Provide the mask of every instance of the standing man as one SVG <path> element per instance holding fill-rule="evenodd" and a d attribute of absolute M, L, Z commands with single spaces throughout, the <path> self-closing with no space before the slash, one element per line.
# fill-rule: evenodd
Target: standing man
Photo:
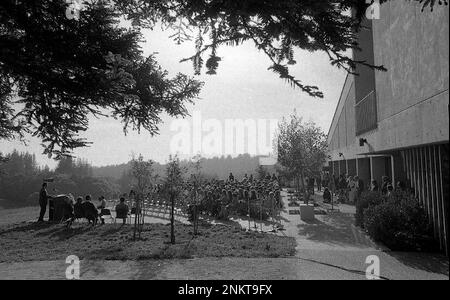
<path fill-rule="evenodd" d="M 320 192 L 322 191 L 322 173 L 320 173 L 317 177 L 316 181 L 317 185 L 317 189 L 319 193 Z"/>
<path fill-rule="evenodd" d="M 228 177 L 229 182 L 234 182 L 234 176 L 231 172 L 229 175 L 229 179 Z"/>
<path fill-rule="evenodd" d="M 358 194 L 357 192 L 358 198 L 360 198 L 363 191 L 364 191 L 365 187 L 364 181 L 360 178 L 358 177 L 360 176 L 356 176 L 355 179 L 357 180 Z"/>
<path fill-rule="evenodd" d="M 330 181 L 331 181 L 330 179 L 330 175 L 327 171 L 324 175 L 324 177 L 322 181 L 322 186 L 325 188 L 329 188 L 327 189 L 331 190 Z"/>
<path fill-rule="evenodd" d="M 315 185 L 315 180 L 313 176 L 310 176 L 307 181 L 307 186 L 308 184 L 309 191 L 311 195 L 315 195 L 314 187 Z"/>
<path fill-rule="evenodd" d="M 47 207 L 49 197 L 46 188 L 47 188 L 47 184 L 48 183 L 44 182 L 41 189 L 39 194 L 39 198 L 40 212 L 38 222 L 43 222 Z"/>

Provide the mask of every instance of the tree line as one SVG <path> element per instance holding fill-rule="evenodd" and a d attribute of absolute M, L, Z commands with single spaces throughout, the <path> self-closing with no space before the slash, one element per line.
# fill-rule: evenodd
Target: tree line
<path fill-rule="evenodd" d="M 74 196 L 91 194 L 94 198 L 103 195 L 111 197 L 120 189 L 116 183 L 105 178 L 98 178 L 93 176 L 93 167 L 86 161 L 82 159 L 75 159 L 67 157 L 60 160 L 56 168 L 52 171 L 48 166 L 42 167 L 37 164 L 35 155 L 27 152 L 19 152 L 15 150 L 8 154 L 0 154 L 3 158 L 3 162 L 0 165 L 0 192 L 1 206 L 22 206 L 35 205 L 38 203 L 39 191 L 44 180 L 50 181 L 48 193 L 53 194 L 65 194 L 72 193 Z"/>
<path fill-rule="evenodd" d="M 125 164 L 97 167 L 91 165 L 87 160 L 68 157 L 62 157 L 55 168 L 51 169 L 47 166 L 42 167 L 37 163 L 35 155 L 27 152 L 14 151 L 8 154 L 0 153 L 2 159 L 0 166 L 0 206 L 21 206 L 36 205 L 38 201 L 38 193 L 44 180 L 50 181 L 48 189 L 49 194 L 72 194 L 76 197 L 89 194 L 95 199 L 101 196 L 105 196 L 109 199 L 115 199 L 133 189 L 135 184 L 135 174 L 133 174 L 133 160 Z M 273 173 L 276 169 L 259 166 L 259 158 L 245 154 L 235 157 L 218 157 L 209 159 L 201 158 L 203 180 L 219 179 L 226 179 L 231 171 L 237 178 L 241 178 L 246 174 L 252 174 L 256 177 L 262 176 L 261 174 Z M 154 162 L 152 166 L 154 183 L 163 183 L 167 170 L 167 165 Z M 195 172 L 192 162 L 183 159 L 179 165 L 186 170 L 184 176 L 188 177 Z"/>

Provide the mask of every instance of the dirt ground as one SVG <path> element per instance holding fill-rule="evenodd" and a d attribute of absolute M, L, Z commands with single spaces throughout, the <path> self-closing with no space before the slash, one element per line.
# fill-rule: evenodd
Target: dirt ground
<path fill-rule="evenodd" d="M 85 280 L 216 280 L 281 280 L 304 279 L 365 279 L 364 274 L 352 274 L 342 270 L 330 272 L 330 269 L 325 266 L 309 262 L 302 262 L 294 257 L 286 258 L 247 258 L 233 257 L 207 258 L 160 260 L 155 259 L 139 261 L 111 261 L 85 260 L 80 262 L 80 279 Z M 66 279 L 66 269 L 69 265 L 62 261 L 39 261 L 8 263 L 0 263 L 0 279 L 12 280 L 17 279 L 21 280 L 26 279 L 38 280 L 42 279 L 61 280 Z"/>

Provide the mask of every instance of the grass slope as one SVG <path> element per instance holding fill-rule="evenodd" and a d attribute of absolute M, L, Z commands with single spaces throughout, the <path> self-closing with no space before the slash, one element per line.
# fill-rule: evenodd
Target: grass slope
<path fill-rule="evenodd" d="M 286 237 L 281 237 L 270 234 L 247 232 L 232 226 L 203 224 L 200 228 L 200 235 L 194 238 L 191 225 L 176 224 L 176 244 L 172 245 L 168 243 L 170 239 L 170 226 L 159 224 L 146 224 L 141 240 L 135 242 L 131 239 L 133 231 L 132 226 L 110 225 L 97 226 L 93 228 L 83 223 L 75 224 L 71 230 L 62 225 L 56 224 L 23 222 L 19 224 L 0 225 L 0 262 L 63 260 L 70 255 L 76 255 L 82 259 L 125 260 L 165 259 L 178 258 L 209 257 L 281 257 L 294 255 L 295 249 L 295 239 Z M 14 215 L 20 215 L 17 211 Z"/>

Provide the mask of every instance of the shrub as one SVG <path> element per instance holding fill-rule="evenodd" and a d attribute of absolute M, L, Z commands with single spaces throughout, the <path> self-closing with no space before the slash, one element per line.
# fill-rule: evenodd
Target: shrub
<path fill-rule="evenodd" d="M 433 238 L 433 231 L 425 212 L 414 198 L 404 195 L 398 195 L 385 200 L 377 205 L 370 205 L 363 211 L 363 225 L 369 235 L 376 241 L 382 243 L 392 250 L 399 251 L 408 251 L 413 250 L 432 251 L 437 250 L 437 245 Z"/>
<path fill-rule="evenodd" d="M 356 226 L 364 227 L 364 211 L 370 207 L 375 206 L 380 204 L 384 201 L 383 200 L 379 192 L 375 192 L 365 191 L 367 192 L 363 192 L 359 198 L 356 203 L 356 211 L 355 220 Z"/>

